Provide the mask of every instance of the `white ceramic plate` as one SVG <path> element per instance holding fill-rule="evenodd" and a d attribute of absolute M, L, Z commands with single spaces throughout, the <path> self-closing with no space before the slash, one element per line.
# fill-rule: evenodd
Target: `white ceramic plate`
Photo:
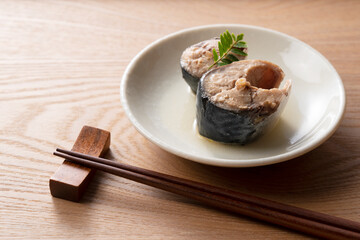
<path fill-rule="evenodd" d="M 205 26 L 188 29 L 169 35 L 149 45 L 136 56 L 131 62 L 124 73 L 121 85 L 121 99 L 125 112 L 138 131 L 151 141 L 166 150 L 181 157 L 205 164 L 228 167 L 245 167 L 267 165 L 291 159 L 303 154 L 315 148 L 331 136 L 338 126 L 344 113 L 345 101 L 345 94 L 342 82 L 336 71 L 329 61 L 318 52 L 306 44 L 294 38 L 279 32 L 254 26 L 225 24 Z M 195 113 L 195 97 L 190 91 L 188 86 L 182 78 L 179 60 L 184 49 L 193 44 L 219 35 L 227 29 L 235 34 L 244 33 L 244 39 L 248 44 L 249 54 L 248 59 L 261 59 L 270 61 L 280 66 L 285 71 L 285 79 L 291 78 L 293 82 L 291 95 L 279 122 L 273 130 L 254 142 L 244 146 L 223 144 L 207 140 L 199 135 L 194 127 Z"/>

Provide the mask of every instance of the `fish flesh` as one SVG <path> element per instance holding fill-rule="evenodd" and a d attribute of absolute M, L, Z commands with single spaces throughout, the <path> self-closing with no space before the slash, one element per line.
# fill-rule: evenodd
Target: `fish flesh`
<path fill-rule="evenodd" d="M 189 47 L 183 52 L 181 57 L 180 62 L 182 73 L 184 79 L 191 88 L 192 92 L 196 93 L 199 81 L 203 74 L 208 71 L 210 66 L 214 63 L 213 56 L 213 48 L 219 53 L 218 47 L 218 43 L 221 38 L 213 38 L 193 45 Z M 239 55 L 232 53 L 238 60 L 242 60 L 246 58 L 246 56 Z M 247 52 L 247 48 L 240 48 L 242 51 Z"/>

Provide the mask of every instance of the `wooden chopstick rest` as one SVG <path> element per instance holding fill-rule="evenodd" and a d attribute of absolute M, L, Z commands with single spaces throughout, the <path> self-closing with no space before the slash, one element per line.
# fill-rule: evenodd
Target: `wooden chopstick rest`
<path fill-rule="evenodd" d="M 51 194 L 55 197 L 78 202 L 83 195 L 96 170 L 71 162 L 66 159 L 50 179 L 49 184 Z M 72 149 L 74 151 L 97 157 L 103 156 L 109 148 L 110 144 L 110 132 L 100 129 L 88 126 L 84 126 L 81 131 Z"/>

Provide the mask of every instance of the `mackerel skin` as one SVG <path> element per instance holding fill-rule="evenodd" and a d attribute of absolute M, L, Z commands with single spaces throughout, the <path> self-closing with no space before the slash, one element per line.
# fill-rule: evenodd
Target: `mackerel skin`
<path fill-rule="evenodd" d="M 196 94 L 198 86 L 198 84 L 200 80 L 201 79 L 192 75 L 188 72 L 181 66 L 182 74 L 183 78 L 190 87 L 193 93 Z"/>

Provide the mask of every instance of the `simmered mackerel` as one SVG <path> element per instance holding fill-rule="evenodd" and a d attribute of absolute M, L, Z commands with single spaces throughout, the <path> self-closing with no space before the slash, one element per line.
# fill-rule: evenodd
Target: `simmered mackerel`
<path fill-rule="evenodd" d="M 189 85 L 195 94 L 197 90 L 198 83 L 203 74 L 208 71 L 208 68 L 214 63 L 212 50 L 215 48 L 218 53 L 218 44 L 219 38 L 213 38 L 208 40 L 195 44 L 187 48 L 183 53 L 181 57 L 180 61 L 183 77 Z M 237 54 L 232 54 L 240 60 L 245 59 L 245 57 Z"/>
<path fill-rule="evenodd" d="M 216 141 L 231 143 L 237 143 L 244 144 L 253 140 L 275 125 L 287 101 L 291 87 L 291 80 L 287 81 L 282 89 L 278 88 L 284 77 L 283 71 L 276 65 L 268 61 L 256 60 L 242 60 L 210 71 L 203 76 L 199 85 L 197 99 L 197 121 L 200 134 Z"/>

